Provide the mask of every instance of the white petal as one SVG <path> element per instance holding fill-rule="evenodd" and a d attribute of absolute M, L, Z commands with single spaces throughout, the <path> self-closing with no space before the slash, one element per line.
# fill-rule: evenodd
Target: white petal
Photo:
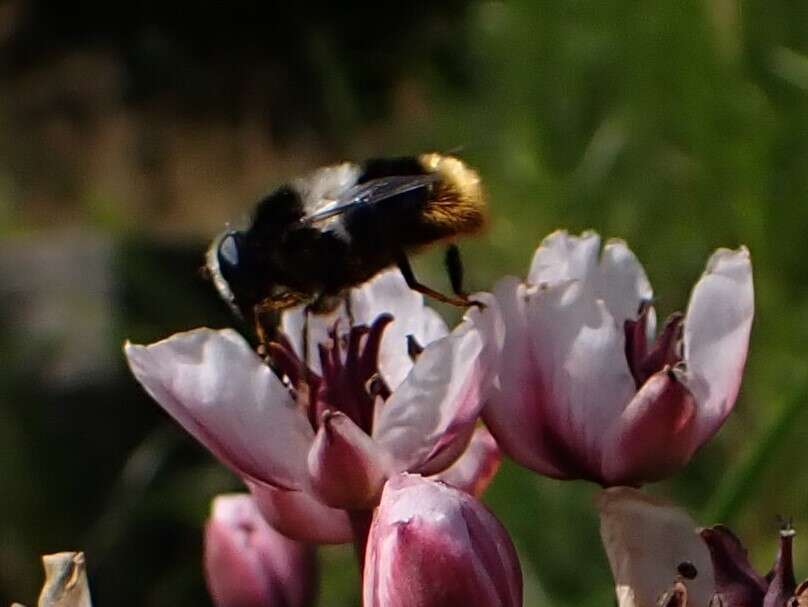
<path fill-rule="evenodd" d="M 609 240 L 601 253 L 599 236 L 593 232 L 585 232 L 579 237 L 571 236 L 564 231 L 557 231 L 546 238 L 535 253 L 528 277 L 528 283 L 535 285 L 547 284 L 551 285 L 570 280 L 580 281 L 589 290 L 591 298 L 604 300 L 612 315 L 621 327 L 624 320 L 636 317 L 641 302 L 652 298 L 653 294 L 649 281 L 639 261 L 623 241 L 616 239 Z"/>
<path fill-rule="evenodd" d="M 352 291 L 352 311 L 355 323 L 370 325 L 380 314 L 391 313 L 395 321 L 384 331 L 379 358 L 379 366 L 381 373 L 391 390 L 395 390 L 412 369 L 413 364 L 408 352 L 407 336 L 411 335 L 424 347 L 449 333 L 446 325 L 436 311 L 424 305 L 423 295 L 409 288 L 397 268 L 382 273 L 361 288 Z"/>
<path fill-rule="evenodd" d="M 385 330 L 379 356 L 379 368 L 390 389 L 394 391 L 411 370 L 413 364 L 408 352 L 407 336 L 412 335 L 422 347 L 449 333 L 445 323 L 436 311 L 424 305 L 424 296 L 409 288 L 398 270 L 392 269 L 381 273 L 365 284 L 350 291 L 351 313 L 353 324 L 370 326 L 381 314 L 392 314 L 395 320 Z M 309 364 L 315 372 L 321 372 L 317 344 L 327 340 L 329 331 L 338 320 L 340 335 L 349 332 L 351 321 L 343 303 L 333 313 L 320 315 L 309 314 L 308 340 L 309 344 Z M 299 306 L 284 313 L 282 319 L 282 329 L 288 336 L 299 356 L 302 352 L 305 306 Z"/>
<path fill-rule="evenodd" d="M 413 470 L 422 465 L 477 420 L 490 384 L 493 365 L 492 357 L 484 349 L 485 343 L 474 324 L 467 321 L 460 325 L 448 336 L 432 343 L 421 353 L 411 373 L 382 407 L 374 425 L 373 437 L 392 454 L 398 470 Z"/>
<path fill-rule="evenodd" d="M 288 391 L 241 337 L 232 330 L 215 331 L 208 329 L 198 329 L 190 332 L 178 334 L 149 346 L 126 344 L 125 350 L 132 372 L 150 395 L 191 434 L 238 474 L 282 487 L 296 488 L 306 481 L 306 454 L 314 436 L 310 424 L 289 396 Z"/>
<path fill-rule="evenodd" d="M 621 327 L 626 319 L 637 319 L 640 302 L 649 301 L 653 298 L 653 292 L 649 281 L 642 266 L 637 258 L 624 242 L 613 238 L 604 246 L 599 268 L 599 283 L 596 288 L 597 296 L 604 300 L 612 315 Z"/>
<path fill-rule="evenodd" d="M 564 230 L 558 230 L 545 238 L 535 252 L 527 278 L 528 283 L 535 285 L 548 284 L 554 284 L 570 280 L 588 281 L 596 269 L 600 250 L 600 238 L 595 232 L 585 232 L 579 237 L 570 235 Z"/>
<path fill-rule="evenodd" d="M 602 300 L 593 301 L 580 283 L 574 282 L 538 291 L 531 296 L 526 310 L 536 386 L 540 386 L 543 411 L 547 417 L 544 421 L 557 437 L 564 439 L 567 448 L 592 475 L 599 467 L 605 432 L 622 412 L 635 392 L 635 386 L 625 358 L 623 328 L 617 324 Z"/>
<path fill-rule="evenodd" d="M 698 434 L 702 442 L 715 433 L 733 408 L 739 389 L 745 363 L 754 311 L 754 295 L 751 263 L 748 250 L 743 247 L 735 251 L 721 249 L 715 252 L 708 262 L 705 272 L 696 285 L 691 296 L 684 324 L 684 356 L 687 367 L 687 382 L 696 399 Z"/>
<path fill-rule="evenodd" d="M 319 355 L 318 344 L 323 343 L 329 340 L 329 332 L 336 322 L 340 322 L 341 333 L 346 333 L 350 325 L 347 314 L 345 312 L 344 304 L 340 304 L 336 310 L 326 314 L 316 314 L 308 313 L 308 328 L 306 329 L 306 305 L 297 306 L 283 312 L 281 319 L 281 330 L 288 338 L 296 354 L 316 373 L 321 373 L 321 365 Z M 304 356 L 303 347 L 305 329 L 308 333 L 308 355 Z"/>
<path fill-rule="evenodd" d="M 697 525 L 684 511 L 632 488 L 619 487 L 603 491 L 597 499 L 601 522 L 601 537 L 611 565 L 620 607 L 656 607 L 659 596 L 671 587 L 677 575 L 677 566 L 684 561 L 692 562 L 698 573 L 696 579 L 687 581 L 689 603 L 698 606 L 707 606 L 715 590 L 713 570 L 708 550 L 696 531 Z"/>

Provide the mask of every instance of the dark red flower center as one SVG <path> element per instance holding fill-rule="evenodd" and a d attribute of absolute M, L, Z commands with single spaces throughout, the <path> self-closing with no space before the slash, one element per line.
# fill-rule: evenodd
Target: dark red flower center
<path fill-rule="evenodd" d="M 625 353 L 628 365 L 638 389 L 653 375 L 668 366 L 673 367 L 682 361 L 681 344 L 684 315 L 679 311 L 669 316 L 660 332 L 649 347 L 647 332 L 648 319 L 651 308 L 650 301 L 641 303 L 637 320 L 626 320 L 624 324 L 625 338 Z"/>
<path fill-rule="evenodd" d="M 806 607 L 808 603 L 808 580 L 797 586 L 793 570 L 792 545 L 795 532 L 789 521 L 781 525 L 779 550 L 773 568 L 764 576 L 757 573 L 749 562 L 747 552 L 740 539 L 727 527 L 720 525 L 700 530 L 700 534 L 708 548 L 712 562 L 715 587 L 709 607 Z M 684 562 L 679 565 L 677 577 L 672 586 L 657 603 L 659 607 L 693 607 L 688 600 L 687 582 L 697 577 L 698 573 L 692 563 Z"/>
<path fill-rule="evenodd" d="M 793 568 L 792 545 L 795 532 L 788 522 L 781 527 L 778 553 L 773 568 L 764 576 L 757 573 L 749 562 L 747 552 L 740 540 L 727 527 L 719 525 L 701 531 L 701 535 L 709 549 L 714 571 L 716 587 L 716 597 L 714 603 L 723 607 L 783 607 L 800 605 L 801 593 L 804 586 L 797 587 Z"/>
<path fill-rule="evenodd" d="M 372 431 L 375 406 L 380 398 L 383 403 L 389 397 L 391 392 L 379 370 L 379 357 L 382 338 L 385 330 L 394 318 L 388 314 L 381 314 L 369 327 L 365 325 L 353 326 L 347 333 L 339 334 L 339 321 L 330 328 L 328 342 L 318 344 L 318 353 L 321 365 L 321 374 L 317 373 L 297 355 L 287 337 L 280 333 L 278 340 L 269 344 L 268 353 L 274 369 L 287 384 L 297 403 L 304 408 L 312 426 L 316 431 L 323 411 L 341 411 L 369 435 Z"/>

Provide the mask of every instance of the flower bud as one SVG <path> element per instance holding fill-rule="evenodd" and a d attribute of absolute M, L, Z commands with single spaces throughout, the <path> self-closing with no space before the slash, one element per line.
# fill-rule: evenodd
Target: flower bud
<path fill-rule="evenodd" d="M 286 538 L 267 524 L 261 516 L 254 500 L 249 494 L 220 495 L 213 500 L 211 517 L 206 526 L 204 560 L 207 583 L 214 604 L 218 607 L 303 607 L 312 604 L 316 585 L 314 553 L 312 547 Z"/>
<path fill-rule="evenodd" d="M 389 480 L 383 491 L 381 501 L 370 530 L 365 562 L 363 599 L 365 607 L 424 607 L 454 605 L 469 607 L 509 607 L 522 605 L 522 576 L 516 552 L 506 531 L 493 515 L 479 502 L 467 494 L 442 483 L 429 480 L 417 475 L 401 474 Z"/>
<path fill-rule="evenodd" d="M 795 533 L 789 521 L 780 529 L 780 545 L 773 568 L 765 575 L 758 574 L 748 560 L 747 551 L 740 539 L 728 528 L 722 525 L 718 525 L 701 530 L 701 535 L 709 549 L 716 575 L 716 595 L 722 607 L 798 607 L 805 604 L 805 581 L 798 587 L 795 580 L 793 565 L 792 545 Z"/>
<path fill-rule="evenodd" d="M 308 456 L 308 467 L 312 489 L 321 501 L 331 507 L 350 509 L 372 509 L 378 499 L 391 466 L 387 461 L 386 452 L 365 433 L 346 415 L 340 412 L 333 413 L 327 410 L 321 417 L 319 430 Z"/>

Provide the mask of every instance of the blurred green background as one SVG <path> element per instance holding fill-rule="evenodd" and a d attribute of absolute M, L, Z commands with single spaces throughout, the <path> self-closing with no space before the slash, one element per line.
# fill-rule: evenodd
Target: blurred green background
<path fill-rule="evenodd" d="M 39 553 L 84 548 L 96 605 L 209 605 L 200 571 L 201 528 L 211 496 L 238 487 L 238 482 L 172 423 L 140 390 L 125 369 L 119 345 L 126 338 L 143 342 L 198 325 L 227 326 L 232 320 L 198 272 L 206 242 L 228 220 L 243 215 L 262 192 L 298 172 L 335 160 L 458 148 L 486 179 L 495 221 L 486 237 L 463 244 L 469 287 L 486 290 L 503 273 L 524 274 L 536 244 L 558 226 L 625 238 L 644 263 L 655 289 L 660 317 L 683 306 L 712 249 L 747 244 L 755 266 L 757 313 L 747 371 L 738 405 L 723 430 L 678 477 L 648 488 L 688 507 L 700 523 L 727 522 L 748 542 L 755 565 L 766 571 L 774 554 L 778 515 L 795 517 L 798 575 L 808 575 L 808 393 L 806 389 L 808 315 L 808 3 L 801 0 L 545 1 L 356 4 L 237 2 L 207 8 L 200 3 L 100 2 L 55 3 L 19 0 L 0 3 L 0 361 L 0 601 L 33 604 L 41 579 Z M 598 489 L 582 482 L 551 482 L 506 463 L 486 499 L 514 536 L 526 578 L 526 605 L 608 605 L 613 591 L 591 500 Z M 357 575 L 350 547 L 322 549 L 324 577 L 320 606 L 358 605 Z M 448 289 L 437 255 L 426 255 L 416 268 L 433 284 Z"/>

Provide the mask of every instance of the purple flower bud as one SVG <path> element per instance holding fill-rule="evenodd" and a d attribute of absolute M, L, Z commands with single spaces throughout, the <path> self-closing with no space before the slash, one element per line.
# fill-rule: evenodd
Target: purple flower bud
<path fill-rule="evenodd" d="M 385 451 L 366 434 L 344 413 L 326 410 L 321 416 L 319 430 L 308 456 L 308 466 L 312 489 L 322 502 L 332 507 L 356 510 L 373 510 L 385 481 L 392 468 Z"/>
<path fill-rule="evenodd" d="M 709 549 L 715 573 L 716 589 L 722 603 L 736 607 L 747 606 L 752 607 L 761 606 L 768 587 L 768 581 L 756 572 L 748 560 L 747 552 L 740 540 L 731 530 L 721 524 L 701 530 L 701 536 Z"/>
<path fill-rule="evenodd" d="M 248 494 L 230 494 L 214 498 L 211 517 L 206 526 L 204 560 L 207 583 L 214 604 L 218 607 L 304 607 L 312 604 L 316 589 L 316 571 L 313 548 L 285 537 L 268 525 L 261 516 L 253 498 Z"/>
<path fill-rule="evenodd" d="M 363 598 L 365 607 L 424 607 L 454 605 L 469 607 L 509 607 L 522 605 L 522 576 L 516 552 L 506 530 L 483 505 L 466 493 L 439 482 L 429 480 L 417 475 L 401 474 L 389 480 L 383 491 L 381 501 L 370 530 L 365 563 Z"/>
<path fill-rule="evenodd" d="M 800 605 L 804 591 L 804 583 L 798 588 L 794 576 L 792 552 L 792 545 L 795 532 L 788 523 L 780 531 L 780 541 L 778 553 L 772 570 L 765 576 L 758 574 L 748 561 L 747 552 L 742 543 L 726 526 L 718 525 L 702 530 L 701 535 L 710 551 L 716 575 L 716 593 L 723 607 L 784 607 L 792 605 Z"/>

